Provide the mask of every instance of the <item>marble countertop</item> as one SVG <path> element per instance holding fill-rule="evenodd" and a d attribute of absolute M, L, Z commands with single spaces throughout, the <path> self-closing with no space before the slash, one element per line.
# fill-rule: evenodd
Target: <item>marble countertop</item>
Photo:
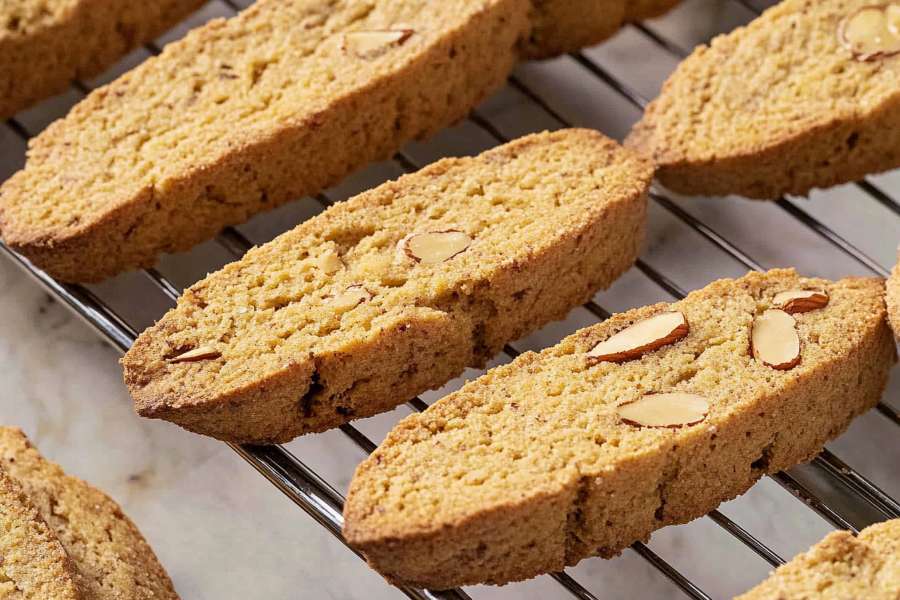
<path fill-rule="evenodd" d="M 0 260 L 0 423 L 22 427 L 45 455 L 114 496 L 145 533 L 185 599 L 398 598 L 402 596 L 221 443 L 185 432 L 170 424 L 136 418 L 122 382 L 117 352 L 5 257 Z M 831 277 L 870 274 L 867 269 L 772 204 L 732 199 L 690 199 L 680 203 L 688 212 L 722 233 L 765 267 L 793 265 L 808 275 Z M 706 517 L 687 525 L 667 528 L 653 535 L 650 547 L 716 598 L 731 597 L 763 579 L 771 567 Z M 634 107 L 568 57 L 518 68 L 517 76 L 568 120 L 621 138 L 638 115 Z M 721 510 L 786 558 L 820 539 L 832 526 L 768 478 Z M 716 278 L 740 275 L 747 269 L 653 203 L 644 260 L 685 289 L 697 288 Z M 795 204 L 837 231 L 886 268 L 892 264 L 900 230 L 898 217 L 854 186 L 841 186 Z M 900 496 L 898 429 L 873 410 L 828 447 L 895 497 Z M 633 551 L 612 560 L 590 559 L 567 571 L 600 598 L 681 598 L 683 593 Z M 607 44 L 586 52 L 589 57 L 651 98 L 676 61 L 630 27 Z M 688 0 L 673 14 L 651 24 L 655 31 L 685 47 L 753 16 L 736 0 Z M 338 432 L 302 437 L 288 448 L 343 492 L 362 453 Z M 137 327 L 149 325 L 169 304 L 140 274 L 129 274 L 91 288 Z M 561 125 L 509 86 L 485 103 L 478 111 L 509 137 Z M 495 141 L 469 121 L 441 133 L 434 141 L 410 145 L 405 151 L 422 165 L 442 155 L 479 151 Z M 231 259 L 221 247 L 209 242 L 186 254 L 162 259 L 158 269 L 178 285 L 186 285 Z M 634 268 L 596 301 L 612 312 L 672 298 Z M 263 241 L 321 209 L 304 200 L 258 218 L 241 228 L 252 240 Z M 474 598 L 568 598 L 549 576 L 528 582 L 500 588 L 472 588 Z M 593 319 L 584 309 L 575 309 L 563 323 L 555 323 L 515 344 L 519 350 L 543 348 Z M 401 173 L 397 163 L 375 164 L 328 193 L 339 200 Z M 73 90 L 16 117 L 32 135 L 79 99 Z M 25 146 L 8 127 L 0 126 L 0 180 L 21 164 Z M 361 430 L 378 442 L 406 408 L 357 423 Z M 872 177 L 873 183 L 900 199 L 900 172 Z M 142 49 L 90 85 L 97 85 L 146 57 Z M 229 10 L 214 1 L 191 21 L 191 25 Z M 441 390 L 422 396 L 429 403 L 479 372 L 470 371 Z M 896 406 L 900 397 L 900 378 L 894 377 L 884 400 Z M 825 487 L 821 493 L 842 502 L 840 491 Z M 815 484 L 816 473 L 808 469 L 798 472 Z M 161 43 L 184 33 L 185 25 L 164 38 Z"/>

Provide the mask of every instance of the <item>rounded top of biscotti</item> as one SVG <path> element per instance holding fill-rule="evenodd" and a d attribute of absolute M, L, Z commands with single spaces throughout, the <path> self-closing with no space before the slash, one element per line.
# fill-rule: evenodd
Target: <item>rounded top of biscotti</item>
<path fill-rule="evenodd" d="M 177 599 L 172 583 L 143 537 L 117 504 L 104 494 L 79 479 L 65 474 L 59 466 L 43 458 L 20 430 L 0 426 L 0 467 L 20 486 L 69 556 L 87 597 L 99 600 L 152 600 Z"/>
<path fill-rule="evenodd" d="M 659 165 L 702 163 L 756 155 L 801 135 L 840 121 L 857 122 L 900 103 L 900 54 L 861 60 L 840 40 L 843 23 L 867 5 L 893 6 L 900 11 L 900 3 L 865 0 L 784 0 L 745 27 L 715 38 L 708 46 L 700 46 L 681 63 L 628 139 L 628 143 L 652 156 Z M 852 147 L 858 140 L 852 135 L 842 142 Z"/>
<path fill-rule="evenodd" d="M 83 596 L 78 584 L 78 575 L 66 552 L 19 484 L 0 466 L 0 560 L 0 598 L 7 600 L 81 600 Z"/>
<path fill-rule="evenodd" d="M 406 0 L 400 2 L 302 1 L 260 0 L 231 19 L 216 19 L 195 30 L 107 86 L 98 88 L 30 142 L 27 165 L 4 184 L 0 196 L 0 230 L 9 245 L 54 245 L 115 219 L 138 225 L 147 212 L 172 209 L 154 202 L 168 191 L 188 187 L 208 169 L 227 160 L 235 164 L 231 180 L 220 182 L 224 191 L 231 185 L 267 185 L 256 180 L 251 162 L 241 171 L 248 148 L 283 143 L 302 128 L 318 128 L 330 109 L 352 110 L 355 102 L 384 102 L 384 119 L 394 120 L 398 106 L 367 94 L 379 93 L 386 82 L 424 59 L 429 47 L 450 43 L 458 31 L 485 9 L 483 2 Z M 213 198 L 203 198 L 207 202 L 226 201 L 227 192 L 206 190 Z"/>
<path fill-rule="evenodd" d="M 653 461 L 652 457 L 712 434 L 723 460 L 744 464 L 742 457 L 729 456 L 729 437 L 735 430 L 734 423 L 764 417 L 786 423 L 810 421 L 807 415 L 784 414 L 781 399 L 791 395 L 812 398 L 823 393 L 820 380 L 857 381 L 857 376 L 837 376 L 859 370 L 859 351 L 884 336 L 883 283 L 877 279 L 847 279 L 836 282 L 799 276 L 792 270 L 775 270 L 715 282 L 675 303 L 649 306 L 618 314 L 598 325 L 581 330 L 541 353 L 525 353 L 509 364 L 494 369 L 427 409 L 400 422 L 376 451 L 358 467 L 347 497 L 345 535 L 357 547 L 406 539 L 428 539 L 442 530 L 494 514 L 509 514 L 541 499 L 559 497 L 563 507 L 579 481 L 618 481 L 633 461 Z M 750 334 L 772 309 L 792 320 L 789 331 L 775 330 L 788 346 L 792 334 L 799 339 L 798 361 L 784 369 L 770 367 L 750 346 L 771 344 Z M 630 345 L 646 349 L 627 359 L 597 360 L 595 347 L 626 330 L 632 331 Z M 682 314 L 688 327 L 680 330 L 674 320 L 641 342 L 630 327 L 649 318 L 671 312 Z M 789 308 L 786 292 L 814 291 L 828 299 Z M 862 369 L 884 370 L 887 356 L 884 352 Z M 670 402 L 668 407 L 651 406 L 648 418 L 646 400 Z M 680 394 L 681 398 L 658 398 L 658 394 Z M 765 470 L 767 465 L 754 463 L 752 468 Z M 610 518 L 628 520 L 628 514 Z"/>
<path fill-rule="evenodd" d="M 229 401 L 229 395 L 250 389 L 264 389 L 269 381 L 288 373 L 313 370 L 318 355 L 348 356 L 389 329 L 440 317 L 487 286 L 512 286 L 509 274 L 530 261 L 540 260 L 565 240 L 577 241 L 600 221 L 616 222 L 618 211 L 642 211 L 653 170 L 647 161 L 594 131 L 573 129 L 528 136 L 474 157 L 446 159 L 336 205 L 192 286 L 157 324 L 142 334 L 123 360 L 125 378 L 141 414 L 154 415 L 174 407 L 186 411 L 194 404 Z M 633 231 L 610 230 L 605 235 L 622 237 L 640 235 Z M 526 287 L 506 290 L 510 296 L 521 292 Z M 630 237 L 618 246 L 632 247 Z"/>

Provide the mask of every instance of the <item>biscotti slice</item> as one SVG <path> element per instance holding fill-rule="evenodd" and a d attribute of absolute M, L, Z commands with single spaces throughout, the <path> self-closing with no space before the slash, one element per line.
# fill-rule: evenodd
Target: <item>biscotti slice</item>
<path fill-rule="evenodd" d="M 856 180 L 867 174 L 900 167 L 900 3 L 865 0 L 784 0 L 745 27 L 714 39 L 709 46 L 700 46 L 676 70 L 626 142 L 653 157 L 658 167 L 657 177 L 669 188 L 686 194 L 707 195 L 736 194 L 758 199 L 773 199 L 785 194 L 806 195 L 815 187 L 821 188 Z"/>
<path fill-rule="evenodd" d="M 634 22 L 661 15 L 681 1 L 679 0 L 533 0 L 531 33 L 523 47 L 523 53 L 526 58 L 546 58 L 573 51 L 603 41 L 618 31 L 625 23 Z"/>
<path fill-rule="evenodd" d="M 897 600 L 900 596 L 900 521 L 896 519 L 867 527 L 857 537 L 846 531 L 832 532 L 807 552 L 799 555 L 788 563 L 780 567 L 764 582 L 750 591 L 740 596 L 735 600 Z"/>
<path fill-rule="evenodd" d="M 156 37 L 203 4 L 203 0 L 156 0 L 149 2 L 135 2 L 128 0 L 4 0 L 0 5 L 0 119 L 4 119 L 40 100 L 65 90 L 73 79 L 92 77 L 107 68 L 133 48 Z"/>
<path fill-rule="evenodd" d="M 889 321 L 894 331 L 897 338 L 900 338 L 900 254 L 898 254 L 898 263 L 894 267 L 886 283 L 886 301 L 888 312 Z"/>
<path fill-rule="evenodd" d="M 847 279 L 836 282 L 799 277 L 793 270 L 775 270 L 713 283 L 678 302 L 635 309 L 578 332 L 539 354 L 528 352 L 445 397 L 424 412 L 403 419 L 355 473 L 346 502 L 344 534 L 351 545 L 365 555 L 371 565 L 391 581 L 437 588 L 479 583 L 501 584 L 561 569 L 595 553 L 608 558 L 663 526 L 693 520 L 746 490 L 762 476 L 812 458 L 828 440 L 842 432 L 852 418 L 876 404 L 896 356 L 886 320 L 881 279 Z"/>
<path fill-rule="evenodd" d="M 653 173 L 648 163 L 595 131 L 573 129 L 528 136 L 475 157 L 447 159 L 334 206 L 188 289 L 173 310 L 140 336 L 123 360 L 125 379 L 140 415 L 170 420 L 190 430 L 229 441 L 280 442 L 390 409 L 460 374 L 466 366 L 480 366 L 506 343 L 567 312 L 613 281 L 635 261 L 642 240 L 646 214 L 646 192 Z"/>
<path fill-rule="evenodd" d="M 84 598 L 83 591 L 78 584 L 78 574 L 61 544 L 18 484 L 0 466 L 0 560 L 0 600 L 80 600 Z"/>
<path fill-rule="evenodd" d="M 130 268 L 152 265 L 159 253 L 183 250 L 216 234 L 223 226 L 242 222 L 255 213 L 322 190 L 371 160 L 388 157 L 407 141 L 430 134 L 464 116 L 485 95 L 504 81 L 516 58 L 518 39 L 527 33 L 528 0 L 441 1 L 261 0 L 235 17 L 211 21 L 109 85 L 95 91 L 30 143 L 26 166 L 0 188 L 0 228 L 5 242 L 61 280 L 95 281 Z"/>
<path fill-rule="evenodd" d="M 79 479 L 66 475 L 59 466 L 44 459 L 19 430 L 0 426 L 0 466 L 23 491 L 71 559 L 84 592 L 83 598 L 101 600 L 178 600 L 172 584 L 153 552 L 135 526 L 122 512 L 121 508 L 104 494 Z M 24 598 L 46 598 L 40 595 L 30 596 Z"/>

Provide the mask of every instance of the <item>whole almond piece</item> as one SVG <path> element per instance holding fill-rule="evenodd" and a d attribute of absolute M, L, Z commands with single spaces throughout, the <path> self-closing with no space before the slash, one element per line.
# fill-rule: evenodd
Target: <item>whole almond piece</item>
<path fill-rule="evenodd" d="M 778 308 L 790 314 L 795 314 L 807 312 L 825 307 L 829 301 L 829 297 L 825 291 L 817 290 L 791 290 L 777 293 L 773 299 L 773 304 Z"/>
<path fill-rule="evenodd" d="M 436 264 L 446 261 L 466 250 L 472 242 L 472 238 L 464 232 L 456 230 L 445 230 L 412 234 L 400 241 L 399 247 L 408 257 L 423 264 Z"/>
<path fill-rule="evenodd" d="M 620 405 L 616 409 L 619 416 L 624 422 L 632 425 L 646 427 L 668 427 L 675 428 L 698 423 L 704 420 L 709 410 L 709 402 L 701 396 L 682 392 L 645 394 L 640 399 Z"/>
<path fill-rule="evenodd" d="M 169 359 L 169 363 L 193 362 L 210 359 L 217 358 L 222 354 L 213 348 L 208 346 L 201 346 L 185 352 L 179 355 Z"/>
<path fill-rule="evenodd" d="M 407 40 L 413 33 L 413 29 L 403 28 L 349 32 L 344 34 L 342 48 L 346 52 L 351 53 L 360 58 L 373 58 L 383 53 L 391 47 L 398 46 Z"/>
<path fill-rule="evenodd" d="M 638 322 L 615 334 L 606 340 L 595 345 L 587 354 L 589 363 L 594 364 L 605 361 L 612 362 L 621 362 L 638 358 L 644 354 L 673 343 L 685 337 L 689 332 L 689 325 L 683 313 L 676 311 L 661 313 Z"/>
<path fill-rule="evenodd" d="M 784 311 L 776 309 L 770 309 L 754 319 L 751 332 L 751 349 L 752 355 L 755 359 L 776 370 L 788 370 L 799 364 L 801 358 L 799 336 L 796 330 L 796 321 L 791 315 Z"/>

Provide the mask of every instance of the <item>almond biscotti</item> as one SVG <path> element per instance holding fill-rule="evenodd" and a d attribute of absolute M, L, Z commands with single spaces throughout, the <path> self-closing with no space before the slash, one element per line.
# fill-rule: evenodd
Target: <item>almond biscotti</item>
<path fill-rule="evenodd" d="M 98 74 L 136 46 L 159 35 L 203 4 L 203 0 L 155 0 L 151 2 L 135 2 L 127 0 L 3 0 L 0 6 L 0 119 L 4 119 L 42 99 L 64 90 L 75 78 L 87 78 Z"/>
<path fill-rule="evenodd" d="M 628 143 L 655 158 L 659 178 L 669 188 L 686 194 L 709 195 L 737 194 L 756 199 L 773 199 L 785 194 L 806 195 L 814 187 L 826 187 L 856 180 L 867 174 L 900 167 L 900 3 L 865 0 L 784 0 L 748 25 L 696 49 L 676 70 L 629 137 Z"/>
<path fill-rule="evenodd" d="M 525 58 L 545 58 L 573 51 L 602 41 L 616 33 L 625 23 L 634 22 L 658 16 L 678 4 L 681 0 L 533 0 L 531 33 L 523 47 L 523 53 Z"/>
<path fill-rule="evenodd" d="M 0 520 L 10 508 L 8 487 L 4 489 L 4 479 L 19 491 L 19 502 L 31 515 L 34 530 L 45 531 L 39 539 L 19 538 L 27 546 L 19 547 L 14 571 L 6 559 L 0 566 L 0 598 L 3 598 L 4 574 L 23 595 L 10 595 L 10 599 L 146 600 L 177 600 L 177 596 L 167 575 L 140 533 L 115 502 L 99 491 L 80 480 L 65 474 L 60 467 L 44 459 L 19 430 L 0 426 Z M 52 590 L 54 594 L 37 591 L 38 578 L 28 575 L 28 569 L 36 566 L 41 570 L 52 567 L 43 574 L 49 581 L 51 573 L 59 573 L 41 590 Z M 0 546 L 9 543 L 5 530 L 0 533 Z M 58 547 L 64 551 L 62 560 L 59 556 Z M 41 548 L 51 547 L 52 552 Z"/>
<path fill-rule="evenodd" d="M 123 360 L 125 379 L 140 415 L 170 420 L 190 430 L 230 441 L 276 443 L 390 409 L 427 389 L 441 386 L 469 366 L 480 366 L 509 342 L 562 315 L 617 278 L 635 259 L 642 241 L 646 214 L 646 194 L 653 172 L 648 163 L 595 131 L 572 129 L 526 137 L 471 158 L 446 159 L 334 206 L 188 289 L 173 310 L 140 336 Z"/>
<path fill-rule="evenodd" d="M 21 487 L 0 468 L 0 557 L 4 557 L 0 565 L 0 600 L 82 600 L 84 590 L 79 587 L 77 571 L 59 541 L 50 529 Z"/>
<path fill-rule="evenodd" d="M 867 527 L 857 537 L 846 531 L 832 532 L 807 552 L 799 555 L 788 563 L 780 567 L 764 582 L 752 590 L 740 596 L 735 600 L 846 600 L 850 599 L 881 600 L 897 600 L 900 596 L 900 521 L 896 519 Z"/>
<path fill-rule="evenodd" d="M 528 31 L 528 0 L 441 1 L 261 0 L 235 17 L 211 21 L 109 85 L 95 91 L 31 142 L 26 167 L 0 187 L 0 231 L 6 243 L 61 280 L 95 281 L 130 268 L 152 265 L 159 253 L 184 250 L 255 213 L 322 190 L 371 160 L 388 157 L 407 141 L 430 134 L 464 116 L 481 98 L 504 81 L 516 59 L 518 42 Z"/>
<path fill-rule="evenodd" d="M 844 430 L 852 418 L 876 404 L 895 358 L 894 343 L 885 319 L 882 280 L 853 278 L 834 282 L 800 277 L 792 270 L 775 270 L 713 283 L 678 302 L 635 309 L 578 332 L 539 354 L 528 352 L 461 388 L 424 411 L 403 419 L 355 473 L 346 502 L 344 533 L 349 543 L 364 554 L 371 565 L 391 581 L 436 588 L 479 583 L 501 584 L 561 569 L 595 553 L 608 558 L 663 526 L 692 520 L 745 491 L 762 476 L 812 458 L 827 441 Z"/>

